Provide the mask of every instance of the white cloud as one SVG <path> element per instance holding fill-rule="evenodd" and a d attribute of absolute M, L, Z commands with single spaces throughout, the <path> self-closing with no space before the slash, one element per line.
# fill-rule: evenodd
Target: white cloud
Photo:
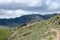
<path fill-rule="evenodd" d="M 0 0 L 0 4 L 7 4 L 12 2 L 12 0 Z"/>
<path fill-rule="evenodd" d="M 42 0 L 26 0 L 24 4 L 29 7 L 31 7 L 42 6 Z"/>
<path fill-rule="evenodd" d="M 59 8 L 60 6 L 60 4 L 59 4 L 55 2 L 51 3 L 51 5 L 49 6 L 49 10 L 54 10 Z"/>
<path fill-rule="evenodd" d="M 23 15 L 33 14 L 37 14 L 39 12 L 33 12 L 20 10 L 0 10 L 0 18 L 12 18 L 19 17 Z"/>
<path fill-rule="evenodd" d="M 48 0 L 47 2 L 48 8 L 47 9 L 51 11 L 56 10 L 56 11 L 59 10 L 60 6 L 60 1 L 58 0 Z"/>
<path fill-rule="evenodd" d="M 0 4 L 8 4 L 13 3 L 20 4 L 18 3 L 23 4 L 26 6 L 30 7 L 41 6 L 42 4 L 42 0 L 0 0 Z"/>
<path fill-rule="evenodd" d="M 44 11 L 40 12 L 36 12 L 30 11 L 18 10 L 6 10 L 2 9 L 4 10 L 0 10 L 0 18 L 7 18 L 7 19 L 19 17 L 23 15 L 35 14 L 39 14 L 43 15 L 48 13 L 49 14 L 56 13 L 60 13 L 58 11 L 56 12 L 42 12 Z"/>

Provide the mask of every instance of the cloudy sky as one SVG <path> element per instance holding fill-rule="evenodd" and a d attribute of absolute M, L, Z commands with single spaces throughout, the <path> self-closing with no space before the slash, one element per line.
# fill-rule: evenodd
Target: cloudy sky
<path fill-rule="evenodd" d="M 13 18 L 18 17 L 23 15 L 32 14 L 46 14 L 49 13 L 47 14 L 58 12 L 59 14 L 60 10 L 60 0 L 0 0 L 0 18 Z"/>

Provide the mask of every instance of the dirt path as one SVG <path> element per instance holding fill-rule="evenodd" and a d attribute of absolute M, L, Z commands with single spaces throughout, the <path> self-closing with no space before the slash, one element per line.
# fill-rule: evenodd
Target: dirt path
<path fill-rule="evenodd" d="M 60 40 L 60 30 L 55 29 L 51 29 L 51 30 L 56 32 L 57 33 L 55 38 L 53 39 L 56 40 Z"/>

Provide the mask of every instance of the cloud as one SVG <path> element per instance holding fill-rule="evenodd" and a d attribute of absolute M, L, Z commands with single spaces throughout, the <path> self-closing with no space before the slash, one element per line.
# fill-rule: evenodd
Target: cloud
<path fill-rule="evenodd" d="M 0 18 L 8 18 L 6 19 L 12 18 L 19 17 L 23 15 L 33 14 L 37 14 L 39 12 L 33 12 L 21 10 L 2 10 L 4 9 L 0 10 Z"/>
<path fill-rule="evenodd" d="M 0 0 L 0 9 L 11 10 L 19 10 L 17 9 L 28 11 L 60 11 L 60 0 Z"/>
<path fill-rule="evenodd" d="M 47 8 L 46 4 L 46 0 L 0 0 L 1 4 L 0 2 L 0 9 L 13 10 L 18 10 L 19 9 L 29 11 L 38 11 L 43 10 Z"/>
<path fill-rule="evenodd" d="M 60 11 L 60 0 L 49 0 L 48 2 L 48 6 L 47 11 Z"/>
<path fill-rule="evenodd" d="M 50 13 L 53 12 L 54 13 L 55 12 L 59 12 L 60 10 L 60 0 L 0 0 L 0 18 L 13 18 L 18 17 L 23 15 L 32 14 L 46 14 L 50 12 Z"/>
<path fill-rule="evenodd" d="M 43 15 L 48 13 L 49 14 L 55 13 L 53 12 L 45 12 L 41 11 L 43 12 L 38 12 L 30 11 L 18 10 L 6 10 L 2 9 L 1 11 L 0 9 L 0 18 L 7 18 L 7 19 L 19 17 L 23 15 L 35 14 L 39 14 Z M 57 13 L 58 13 L 58 12 L 57 11 Z"/>
<path fill-rule="evenodd" d="M 42 0 L 0 0 L 0 4 L 9 4 L 13 3 L 18 4 L 24 4 L 26 6 L 30 7 L 41 6 L 42 4 Z"/>

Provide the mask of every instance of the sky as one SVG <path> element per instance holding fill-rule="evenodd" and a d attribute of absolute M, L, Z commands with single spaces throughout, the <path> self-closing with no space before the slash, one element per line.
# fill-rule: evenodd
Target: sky
<path fill-rule="evenodd" d="M 36 14 L 46 14 L 59 13 L 60 11 L 60 0 L 0 0 L 0 18 L 8 18 L 6 19 L 11 18 L 19 17 L 23 15 Z"/>

